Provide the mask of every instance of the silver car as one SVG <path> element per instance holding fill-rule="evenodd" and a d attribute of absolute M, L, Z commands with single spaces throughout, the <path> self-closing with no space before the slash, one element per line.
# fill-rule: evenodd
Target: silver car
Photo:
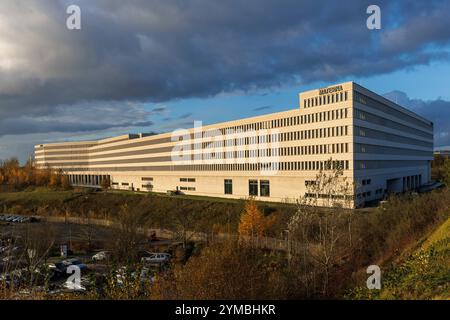
<path fill-rule="evenodd" d="M 153 263 L 158 264 L 165 263 L 169 261 L 171 257 L 171 255 L 167 253 L 151 253 L 149 257 L 143 257 L 142 260 L 145 263 Z"/>

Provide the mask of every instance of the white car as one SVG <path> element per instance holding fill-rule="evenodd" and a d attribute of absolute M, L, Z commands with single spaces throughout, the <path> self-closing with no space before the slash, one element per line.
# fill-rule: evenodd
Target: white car
<path fill-rule="evenodd" d="M 145 263 L 159 263 L 157 264 L 165 263 L 169 261 L 171 257 L 171 255 L 167 253 L 153 253 L 148 257 L 143 257 L 142 260 Z"/>
<path fill-rule="evenodd" d="M 110 254 L 108 251 L 101 251 L 96 254 L 92 256 L 92 260 L 95 261 L 101 261 L 105 260 L 109 258 Z"/>

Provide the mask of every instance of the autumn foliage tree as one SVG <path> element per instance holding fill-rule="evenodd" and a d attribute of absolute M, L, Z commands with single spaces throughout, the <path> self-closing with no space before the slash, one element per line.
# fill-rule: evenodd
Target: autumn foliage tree
<path fill-rule="evenodd" d="M 70 188 L 70 183 L 67 176 L 60 170 L 53 170 L 50 168 L 45 168 L 37 167 L 34 161 L 30 158 L 23 167 L 16 158 L 11 158 L 11 159 L 0 161 L 0 185 L 6 186 L 8 189 L 15 190 L 20 190 L 30 186 L 44 186 L 57 187 Z"/>
<path fill-rule="evenodd" d="M 238 229 L 239 234 L 244 236 L 259 237 L 263 236 L 265 232 L 266 228 L 266 220 L 264 216 L 258 208 L 255 201 L 253 199 L 249 199 L 245 205 L 244 212 L 242 213 Z"/>
<path fill-rule="evenodd" d="M 151 299 L 206 299 L 281 299 L 286 298 L 285 293 L 289 283 L 281 271 L 283 267 L 279 259 L 274 256 L 268 255 L 259 249 L 234 241 L 214 243 L 202 250 L 200 254 L 192 257 L 184 264 L 178 264 L 167 274 L 158 275 L 152 288 Z"/>
<path fill-rule="evenodd" d="M 105 178 L 101 180 L 101 188 L 105 190 L 108 190 L 111 186 L 111 180 L 109 176 L 105 177 Z"/>

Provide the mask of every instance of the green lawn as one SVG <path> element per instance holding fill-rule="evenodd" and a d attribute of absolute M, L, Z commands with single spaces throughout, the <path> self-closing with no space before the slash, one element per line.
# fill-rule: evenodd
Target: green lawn
<path fill-rule="evenodd" d="M 48 188 L 41 187 L 39 188 L 28 189 L 20 192 L 0 192 L 0 201 L 22 201 L 20 200 L 28 201 L 59 201 L 63 200 L 63 201 L 82 194 L 82 192 L 71 190 L 68 191 L 64 190 L 56 190 Z"/>

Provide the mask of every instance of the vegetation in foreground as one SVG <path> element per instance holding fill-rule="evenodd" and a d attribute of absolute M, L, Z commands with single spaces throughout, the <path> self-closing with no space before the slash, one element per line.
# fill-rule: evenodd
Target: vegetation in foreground
<path fill-rule="evenodd" d="M 382 274 L 382 290 L 369 290 L 365 287 L 361 286 L 349 291 L 346 298 L 353 299 L 441 299 L 450 300 L 450 217 L 424 240 L 419 242 L 419 246 L 410 253 L 387 266 L 387 271 Z"/>
<path fill-rule="evenodd" d="M 390 197 L 385 205 L 368 212 L 348 210 L 331 199 L 332 210 L 324 210 L 312 205 L 317 199 L 300 198 L 296 206 L 276 205 L 272 207 L 250 201 L 224 202 L 216 203 L 212 201 L 129 194 L 96 192 L 92 193 L 81 190 L 65 191 L 59 188 L 56 193 L 35 189 L 24 192 L 0 193 L 0 205 L 7 211 L 43 215 L 92 215 L 116 220 L 112 245 L 120 265 L 132 265 L 136 260 L 135 244 L 139 238 L 137 232 L 139 226 L 156 226 L 177 230 L 181 238 L 187 231 L 226 232 L 238 235 L 235 241 L 211 241 L 193 250 L 183 247 L 182 259 L 177 259 L 165 274 L 158 274 L 152 283 L 143 289 L 132 279 L 119 287 L 106 284 L 101 291 L 89 292 L 81 297 L 92 299 L 241 299 L 262 298 L 285 299 L 350 298 L 412 299 L 421 298 L 448 298 L 448 264 L 448 222 L 450 210 L 450 190 L 445 188 L 425 194 L 409 194 Z M 378 292 L 361 289 L 367 280 L 366 267 L 374 264 L 379 265 L 384 270 L 384 288 Z M 288 250 L 280 251 L 262 249 L 247 239 L 261 236 L 271 235 L 284 239 L 291 244 Z M 338 172 L 329 177 L 318 177 L 315 193 L 326 194 L 340 178 Z M 419 249 L 416 245 L 442 224 Z M 44 294 L 31 297 L 54 298 Z M 3 298 L 10 298 L 11 294 L 4 293 Z M 183 244 L 187 243 L 189 239 L 183 238 Z"/>

